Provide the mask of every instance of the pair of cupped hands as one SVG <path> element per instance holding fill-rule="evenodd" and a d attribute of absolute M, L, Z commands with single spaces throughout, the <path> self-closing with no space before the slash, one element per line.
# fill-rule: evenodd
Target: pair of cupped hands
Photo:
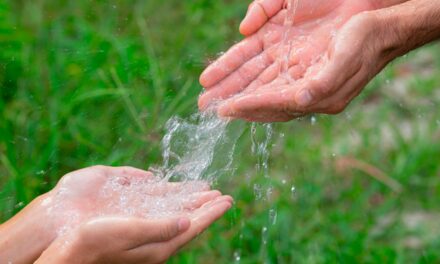
<path fill-rule="evenodd" d="M 221 117 L 245 119 L 249 121 L 266 122 L 286 121 L 312 113 L 337 114 L 344 110 L 353 98 L 357 96 L 373 77 L 381 71 L 398 54 L 392 54 L 391 43 L 387 43 L 389 36 L 375 11 L 405 1 L 397 0 L 326 0 L 298 1 L 296 13 L 288 12 L 286 0 L 257 0 L 250 5 L 246 16 L 240 26 L 240 31 L 246 38 L 235 45 L 203 72 L 199 81 L 206 90 L 199 99 L 199 108 L 202 110 L 214 108 Z M 287 16 L 289 24 L 285 24 Z"/>
<path fill-rule="evenodd" d="M 369 11 L 383 7 L 375 0 L 326 0 L 300 1 L 291 27 L 286 30 L 285 19 L 288 15 L 285 0 L 259 0 L 252 3 L 240 27 L 240 32 L 247 37 L 205 70 L 200 79 L 207 91 L 199 98 L 199 105 L 202 110 L 214 104 L 220 116 L 257 121 L 285 121 L 310 113 L 339 113 L 392 58 L 384 49 L 388 43 L 377 41 L 383 33 L 374 16 Z M 18 244 L 0 239 L 0 245 L 14 245 L 14 249 L 0 254 L 0 260 L 15 263 L 29 263 L 35 261 L 39 263 L 162 263 L 224 214 L 232 206 L 232 198 L 210 190 L 208 185 L 188 193 L 191 198 L 186 201 L 180 213 L 176 213 L 160 219 L 131 216 L 102 216 L 94 214 L 113 200 L 122 199 L 117 193 L 104 199 L 99 195 L 110 179 L 120 177 L 125 185 L 142 178 L 146 179 L 154 177 L 152 173 L 128 167 L 117 168 L 97 166 L 67 174 L 52 191 L 39 197 L 10 221 L 0 227 L 0 231 L 13 233 L 10 237 L 26 238 L 24 243 Z M 160 197 L 186 187 L 185 183 L 170 183 L 151 190 L 150 197 Z M 74 228 L 60 232 L 72 220 L 75 224 Z M 65 195 L 61 201 L 56 199 L 61 193 Z M 287 40 L 288 48 L 283 46 L 283 39 Z"/>
<path fill-rule="evenodd" d="M 224 214 L 232 206 L 232 198 L 210 188 L 207 183 L 198 181 L 192 182 L 166 182 L 156 177 L 150 172 L 130 167 L 117 167 L 95 166 L 66 174 L 54 189 L 36 199 L 17 215 L 0 227 L 0 263 L 83 263 L 163 263 L 183 246 L 193 239 Z M 167 201 L 167 197 L 173 197 L 176 193 L 181 194 L 178 200 Z M 143 183 L 148 187 L 139 192 L 138 183 Z M 155 206 L 164 212 L 147 212 Z M 159 202 L 165 203 L 164 207 L 175 207 L 174 209 L 157 207 Z M 125 188 L 130 190 L 124 194 L 121 190 Z M 121 208 L 121 204 L 129 209 Z"/>

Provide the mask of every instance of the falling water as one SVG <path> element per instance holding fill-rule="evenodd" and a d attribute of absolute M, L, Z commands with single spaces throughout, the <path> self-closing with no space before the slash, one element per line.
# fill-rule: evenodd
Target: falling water
<path fill-rule="evenodd" d="M 196 181 L 200 180 L 211 181 L 215 179 L 215 174 L 208 175 L 207 171 L 210 165 L 213 163 L 216 147 L 221 144 L 226 144 L 229 139 L 226 130 L 228 122 L 219 118 L 214 113 L 197 113 L 187 120 L 177 117 L 173 117 L 167 122 L 166 129 L 167 132 L 162 141 L 163 157 L 163 165 L 159 167 L 154 167 L 150 168 L 156 175 L 166 181 L 174 180 L 185 181 Z M 229 170 L 232 163 L 232 159 L 233 151 L 229 151 L 229 153 L 221 153 L 227 157 L 221 157 L 227 162 L 221 170 L 225 171 Z M 232 144 L 230 149 L 233 150 L 234 144 Z"/>
<path fill-rule="evenodd" d="M 289 62 L 292 51 L 292 42 L 290 38 L 292 36 L 293 32 L 296 14 L 299 4 L 299 0 L 287 0 L 285 8 L 286 8 L 286 15 L 284 23 L 284 27 L 283 36 L 281 44 L 280 68 L 280 75 L 285 77 L 284 78 L 289 82 L 293 81 L 288 73 L 289 67 Z"/>
<path fill-rule="evenodd" d="M 154 177 L 146 179 L 135 179 L 126 184 L 121 176 L 106 181 L 102 189 L 97 195 L 96 199 L 108 205 L 98 211 L 92 209 L 87 218 L 109 215 L 131 215 L 145 217 L 165 217 L 185 211 L 186 206 L 191 203 L 194 193 L 204 190 L 206 183 L 210 184 L 215 182 L 221 174 L 232 174 L 234 170 L 233 157 L 236 142 L 243 132 L 245 127 L 243 122 L 230 122 L 221 119 L 211 112 L 195 114 L 187 119 L 172 117 L 165 126 L 166 133 L 162 141 L 162 149 L 163 163 L 159 166 L 154 166 L 149 169 L 154 173 Z M 263 185 L 254 185 L 256 199 L 272 204 L 273 185 L 269 176 L 269 160 L 273 129 L 272 124 L 251 124 L 252 152 L 256 158 L 256 175 L 262 175 L 267 182 Z M 63 201 L 67 201 L 68 190 L 60 190 L 53 201 L 48 201 L 48 210 L 58 210 L 63 211 L 70 216 L 71 222 L 65 225 L 63 231 L 68 231 L 70 227 L 77 225 L 81 220 L 74 210 L 65 212 Z M 298 6 L 298 0 L 291 0 L 287 6 L 289 15 L 286 17 L 283 47 L 287 47 L 286 56 L 284 60 L 283 71 L 287 71 L 291 44 L 288 40 L 289 32 L 294 22 L 295 13 Z M 269 228 L 277 222 L 277 209 L 270 206 L 267 225 L 262 228 L 262 243 L 267 244 Z M 239 262 L 241 257 L 240 249 L 234 255 L 234 259 Z M 182 183 L 176 188 L 170 188 L 170 184 L 177 181 Z M 263 136 L 257 137 L 257 127 L 261 127 Z"/>

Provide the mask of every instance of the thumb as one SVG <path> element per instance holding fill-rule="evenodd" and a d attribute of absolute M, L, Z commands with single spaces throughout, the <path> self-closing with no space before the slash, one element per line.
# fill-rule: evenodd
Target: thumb
<path fill-rule="evenodd" d="M 98 237 L 119 237 L 124 238 L 124 244 L 129 248 L 136 248 L 146 244 L 171 240 L 189 229 L 191 224 L 189 218 L 181 218 L 148 220 L 137 218 L 129 218 L 108 217 L 92 220 L 83 226 L 83 232 L 94 237 L 94 241 Z"/>
<path fill-rule="evenodd" d="M 240 26 L 240 31 L 242 35 L 248 36 L 254 33 L 260 29 L 267 21 L 283 9 L 284 0 L 255 0 L 249 7 L 248 11 Z"/>
<path fill-rule="evenodd" d="M 143 244 L 157 242 L 163 242 L 168 241 L 176 237 L 185 231 L 190 227 L 190 220 L 187 218 L 179 218 L 177 219 L 161 219 L 149 221 L 145 221 L 142 228 L 138 230 L 145 234 L 144 235 Z M 146 230 L 143 232 L 140 230 Z"/>

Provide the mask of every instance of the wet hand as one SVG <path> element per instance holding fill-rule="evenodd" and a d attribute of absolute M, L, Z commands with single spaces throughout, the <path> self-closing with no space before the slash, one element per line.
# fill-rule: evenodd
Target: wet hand
<path fill-rule="evenodd" d="M 299 100 L 310 100 L 311 94 L 300 93 L 300 84 L 308 86 L 311 79 L 315 80 L 318 72 L 330 63 L 330 54 L 334 49 L 337 37 L 341 29 L 353 15 L 376 7 L 368 1 L 317 1 L 321 4 L 300 1 L 292 27 L 285 33 L 284 21 L 288 14 L 281 1 L 267 0 L 252 4 L 241 26 L 242 33 L 252 34 L 244 40 L 230 49 L 227 53 L 207 68 L 201 76 L 201 83 L 207 90 L 199 99 L 199 108 L 204 109 L 214 102 L 219 101 L 218 111 L 220 115 L 254 121 L 285 121 L 312 111 L 308 106 L 311 102 L 307 103 Z M 283 33 L 287 39 L 288 49 L 283 45 Z M 337 112 L 329 108 L 328 112 Z"/>
<path fill-rule="evenodd" d="M 84 264 L 107 263 L 164 263 L 172 255 L 202 232 L 210 225 L 224 214 L 231 206 L 232 198 L 225 196 L 221 196 L 192 211 L 188 217 L 150 220 L 138 218 L 103 217 L 88 221 L 72 231 L 58 238 L 41 256 L 36 263 L 80 263 Z"/>
<path fill-rule="evenodd" d="M 179 219 L 190 223 L 190 228 L 182 228 L 162 240 L 168 243 L 163 252 L 169 253 L 190 240 L 223 214 L 231 206 L 232 198 L 228 196 L 222 196 L 219 191 L 211 191 L 209 185 L 203 182 L 173 183 L 162 181 L 149 172 L 129 167 L 115 167 L 95 166 L 66 174 L 53 190 L 39 197 L 19 213 L 0 227 L 0 262 L 31 263 L 55 240 L 49 252 L 61 252 L 58 247 L 69 245 L 74 246 L 70 252 L 78 252 L 74 250 L 89 245 L 91 250 L 101 254 L 111 253 L 105 250 L 110 239 L 116 249 L 119 245 L 121 255 L 123 245 L 136 242 L 139 235 L 146 235 L 145 244 L 156 239 L 157 230 L 166 234 L 173 223 L 178 225 Z M 60 258 L 66 255 L 45 254 L 49 258 Z M 160 252 L 154 252 L 151 258 L 161 257 Z M 72 234 L 77 234 L 73 238 L 73 243 L 69 244 Z M 138 227 L 144 227 L 136 237 Z M 90 238 L 85 240 L 76 238 L 84 236 Z M 40 261 L 40 263 L 52 263 L 49 261 Z M 126 231 L 128 236 L 122 236 Z M 147 226 L 150 233 L 146 232 Z"/>
<path fill-rule="evenodd" d="M 53 220 L 59 231 L 65 230 L 97 216 L 115 216 L 154 217 L 188 213 L 193 209 L 221 195 L 220 191 L 211 191 L 209 185 L 203 182 L 174 183 L 161 181 L 150 172 L 130 167 L 117 167 L 95 166 L 67 174 L 62 178 L 43 203 L 47 210 L 51 212 Z"/>

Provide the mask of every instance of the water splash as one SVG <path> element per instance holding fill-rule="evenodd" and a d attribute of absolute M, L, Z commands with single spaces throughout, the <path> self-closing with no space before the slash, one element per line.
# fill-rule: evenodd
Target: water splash
<path fill-rule="evenodd" d="M 187 119 L 176 117 L 170 118 L 165 127 L 166 133 L 162 140 L 163 154 L 163 164 L 150 169 L 152 175 L 140 178 L 117 175 L 113 177 L 103 177 L 97 185 L 92 205 L 96 207 L 78 210 L 75 202 L 71 203 L 72 198 L 76 197 L 75 190 L 71 189 L 68 184 L 63 188 L 63 180 L 53 199 L 45 202 L 48 213 L 58 216 L 60 220 L 69 219 L 60 225 L 59 234 L 63 234 L 83 222 L 96 217 L 109 216 L 131 216 L 157 219 L 180 215 L 190 214 L 191 210 L 199 207 L 198 202 L 201 195 L 209 189 L 209 185 L 215 182 L 221 175 L 234 173 L 233 159 L 236 142 L 245 129 L 244 122 L 230 122 L 221 119 L 211 113 L 198 113 Z"/>
<path fill-rule="evenodd" d="M 174 180 L 185 181 L 190 181 L 205 180 L 212 181 L 216 175 L 206 175 L 207 170 L 213 162 L 216 148 L 221 144 L 227 144 L 228 140 L 226 130 L 228 122 L 219 118 L 215 114 L 209 113 L 197 113 L 187 120 L 177 117 L 173 117 L 167 122 L 166 127 L 167 132 L 162 141 L 163 157 L 163 165 L 159 167 L 154 167 L 150 168 L 157 176 L 162 178 L 166 181 Z M 221 153 L 226 155 L 227 162 L 222 170 L 229 170 L 232 163 L 232 153 Z M 229 148 L 234 149 L 235 142 Z"/>

